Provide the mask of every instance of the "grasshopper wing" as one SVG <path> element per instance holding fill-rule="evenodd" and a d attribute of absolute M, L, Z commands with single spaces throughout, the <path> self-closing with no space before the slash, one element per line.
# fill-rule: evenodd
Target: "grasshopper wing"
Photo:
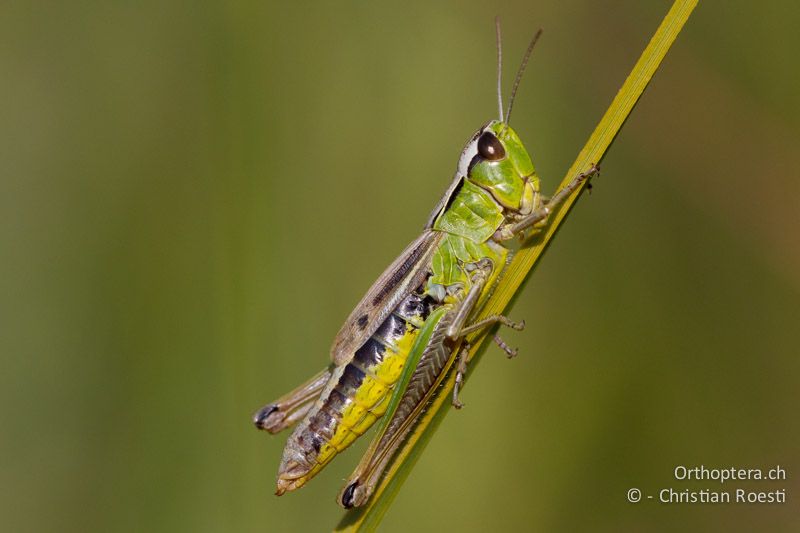
<path fill-rule="evenodd" d="M 426 230 L 406 248 L 381 275 L 351 313 L 335 338 L 331 351 L 331 356 L 335 366 L 345 364 L 352 358 L 354 353 L 377 329 L 400 302 L 404 298 L 421 284 L 430 270 L 431 257 L 442 237 L 442 232 Z"/>

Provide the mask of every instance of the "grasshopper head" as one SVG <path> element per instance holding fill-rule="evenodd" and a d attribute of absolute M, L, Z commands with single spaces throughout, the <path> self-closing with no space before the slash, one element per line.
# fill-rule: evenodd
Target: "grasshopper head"
<path fill-rule="evenodd" d="M 539 191 L 539 180 L 530 157 L 515 131 L 502 121 L 494 120 L 485 125 L 474 138 L 474 151 L 466 170 L 466 177 L 475 184 L 489 191 L 498 203 L 506 208 L 519 211 L 530 200 L 525 198 L 527 189 L 526 184 L 530 183 L 534 191 Z"/>
<path fill-rule="evenodd" d="M 454 178 L 444 195 L 431 214 L 426 225 L 426 229 L 433 227 L 437 219 L 442 216 L 465 178 L 488 191 L 503 208 L 523 214 L 529 214 L 539 201 L 539 181 L 530 157 L 515 131 L 508 125 L 517 89 L 526 66 L 535 44 L 542 33 L 541 29 L 537 31 L 531 40 L 518 70 L 507 109 L 504 114 L 501 87 L 502 57 L 499 19 L 495 18 L 497 37 L 497 89 L 499 120 L 490 121 L 477 131 L 467 143 L 462 152 Z"/>
<path fill-rule="evenodd" d="M 471 157 L 466 169 L 458 168 L 466 171 L 463 175 L 473 183 L 489 191 L 497 202 L 505 208 L 527 214 L 532 210 L 538 196 L 539 181 L 530 157 L 514 130 L 510 128 L 509 123 L 516 92 L 529 59 L 535 45 L 542 33 L 541 29 L 535 33 L 529 44 L 519 68 L 511 93 L 507 110 L 503 112 L 501 75 L 502 71 L 502 58 L 500 24 L 497 17 L 495 21 L 497 50 L 497 91 L 499 119 L 491 121 L 481 128 L 464 150 L 461 162 L 468 153 Z"/>

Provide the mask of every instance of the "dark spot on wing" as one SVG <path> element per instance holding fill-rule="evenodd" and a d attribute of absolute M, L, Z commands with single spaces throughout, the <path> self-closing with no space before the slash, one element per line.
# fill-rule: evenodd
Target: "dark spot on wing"
<path fill-rule="evenodd" d="M 366 328 L 369 319 L 367 314 L 362 314 L 357 320 L 357 326 L 362 330 Z"/>

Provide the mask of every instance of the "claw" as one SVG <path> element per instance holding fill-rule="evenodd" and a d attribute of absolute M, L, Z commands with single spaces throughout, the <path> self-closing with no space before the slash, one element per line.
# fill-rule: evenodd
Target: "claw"
<path fill-rule="evenodd" d="M 518 352 L 518 349 L 509 347 L 499 336 L 498 334 L 493 337 L 494 342 L 504 351 L 509 359 L 517 356 Z"/>

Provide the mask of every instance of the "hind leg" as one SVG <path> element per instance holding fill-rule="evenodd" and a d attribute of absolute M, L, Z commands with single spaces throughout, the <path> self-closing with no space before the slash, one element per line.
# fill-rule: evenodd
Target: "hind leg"
<path fill-rule="evenodd" d="M 277 400 L 265 406 L 256 412 L 253 418 L 253 422 L 258 429 L 265 430 L 273 434 L 290 427 L 304 417 L 313 405 L 319 394 L 329 379 L 331 374 L 330 369 L 326 368 L 306 382 Z"/>

